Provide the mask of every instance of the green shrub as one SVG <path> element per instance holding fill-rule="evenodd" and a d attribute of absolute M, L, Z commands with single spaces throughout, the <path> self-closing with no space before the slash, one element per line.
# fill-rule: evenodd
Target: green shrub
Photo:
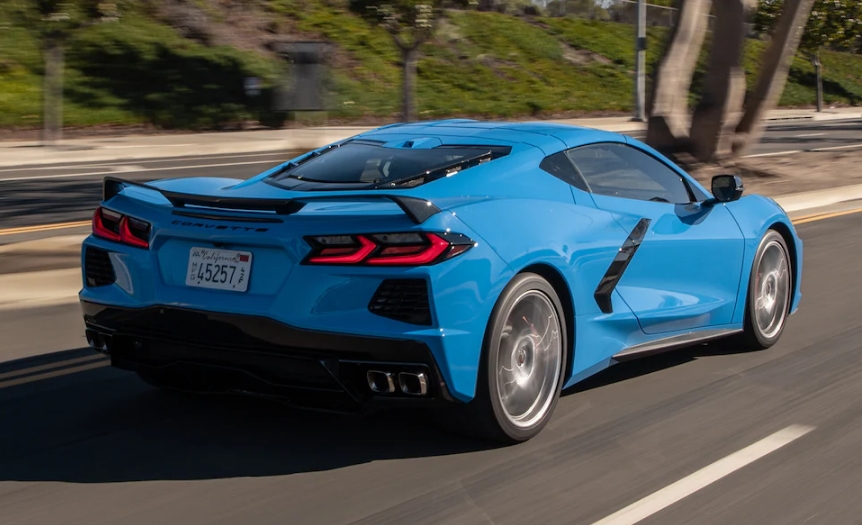
<path fill-rule="evenodd" d="M 458 116 L 500 118 L 539 117 L 577 112 L 610 111 L 630 112 L 632 105 L 632 71 L 634 67 L 634 26 L 624 24 L 569 18 L 513 16 L 494 12 L 450 11 L 434 42 L 424 46 L 418 66 L 417 99 L 419 114 L 424 119 Z M 129 0 L 120 22 L 99 24 L 76 32 L 66 46 L 64 123 L 69 126 L 142 123 L 177 129 L 222 129 L 249 119 L 277 128 L 285 116 L 270 109 L 281 63 L 270 55 L 196 43 L 157 19 L 157 0 L 140 3 Z M 262 2 L 270 19 L 264 26 L 307 38 L 331 41 L 337 49 L 331 67 L 330 117 L 349 119 L 371 117 L 398 118 L 401 102 L 400 56 L 390 36 L 381 28 L 371 26 L 348 11 L 344 0 L 267 0 Z M 24 0 L 11 4 L 0 0 L 0 127 L 33 127 L 41 125 L 42 60 L 35 21 L 10 15 L 10 5 L 25 6 Z M 826 104 L 862 103 L 862 55 L 826 52 L 822 56 Z M 799 56 L 794 62 L 780 104 L 787 106 L 813 105 L 815 99 L 813 66 Z M 749 88 L 753 85 L 764 43 L 749 39 L 744 60 Z M 661 52 L 668 29 L 649 27 L 647 63 L 651 71 Z M 262 95 L 249 98 L 244 92 L 243 79 L 254 76 L 264 80 Z M 213 12 L 212 23 L 229 23 L 214 0 L 194 0 L 209 12 Z M 700 90 L 708 53 L 709 37 L 693 80 L 693 91 Z"/>
<path fill-rule="evenodd" d="M 142 20 L 127 19 L 120 23 L 100 24 L 77 34 L 69 44 L 67 55 L 68 67 L 78 73 L 77 81 L 67 86 L 66 95 L 72 102 L 89 107 L 118 107 L 160 127 L 192 129 L 217 129 L 234 122 L 255 118 L 264 106 L 263 97 L 247 97 L 244 91 L 244 78 L 254 76 L 271 80 L 275 72 L 275 64 L 252 54 L 225 47 L 206 47 L 180 37 L 170 28 Z"/>

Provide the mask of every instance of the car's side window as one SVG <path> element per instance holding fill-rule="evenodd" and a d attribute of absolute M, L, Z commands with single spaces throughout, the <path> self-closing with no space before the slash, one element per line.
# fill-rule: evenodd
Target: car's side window
<path fill-rule="evenodd" d="M 602 143 L 575 148 L 567 151 L 569 157 L 586 180 L 591 191 L 596 194 L 650 201 L 685 204 L 692 201 L 686 184 L 680 175 L 653 157 L 630 146 L 612 143 Z"/>
<path fill-rule="evenodd" d="M 575 168 L 571 160 L 567 157 L 565 152 L 560 152 L 544 158 L 539 167 L 545 171 L 571 185 L 583 191 L 589 191 L 583 178 Z"/>

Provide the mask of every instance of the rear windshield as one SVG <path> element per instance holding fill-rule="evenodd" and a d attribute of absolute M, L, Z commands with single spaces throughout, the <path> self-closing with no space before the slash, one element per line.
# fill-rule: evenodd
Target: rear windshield
<path fill-rule="evenodd" d="M 511 148 L 498 146 L 440 146 L 430 149 L 393 148 L 366 142 L 350 142 L 329 150 L 317 156 L 311 156 L 295 165 L 288 165 L 286 170 L 273 176 L 269 182 L 282 182 L 287 187 L 297 182 L 345 185 L 350 184 L 359 188 L 370 187 L 390 187 L 415 186 L 508 154 Z"/>

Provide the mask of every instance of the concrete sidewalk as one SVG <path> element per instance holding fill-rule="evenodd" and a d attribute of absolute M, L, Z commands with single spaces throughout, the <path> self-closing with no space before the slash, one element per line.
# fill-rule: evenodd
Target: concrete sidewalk
<path fill-rule="evenodd" d="M 135 160 L 204 155 L 235 154 L 305 150 L 331 143 L 374 128 L 375 127 L 313 127 L 302 129 L 293 129 L 235 132 L 161 135 L 132 135 L 116 137 L 99 137 L 64 140 L 53 146 L 41 146 L 39 142 L 29 141 L 0 141 L 0 167 Z M 832 120 L 862 118 L 862 108 L 840 108 L 817 113 L 811 110 L 775 110 L 765 119 L 771 122 L 802 120 Z M 622 133 L 630 133 L 645 130 L 645 123 L 631 121 L 630 117 L 612 117 L 606 118 L 551 120 L 545 122 L 562 123 Z"/>
<path fill-rule="evenodd" d="M 76 303 L 78 293 L 83 285 L 80 267 L 80 246 L 86 234 L 60 236 L 0 246 L 0 311 Z M 861 208 L 862 200 L 862 184 L 824 190 L 786 195 L 775 199 L 785 209 L 794 221 L 802 219 L 806 221 L 819 214 L 836 214 Z M 10 265 L 15 267 L 16 273 L 3 273 L 10 271 Z M 45 270 L 33 271 L 41 265 Z M 20 272 L 20 265 L 29 271 Z"/>

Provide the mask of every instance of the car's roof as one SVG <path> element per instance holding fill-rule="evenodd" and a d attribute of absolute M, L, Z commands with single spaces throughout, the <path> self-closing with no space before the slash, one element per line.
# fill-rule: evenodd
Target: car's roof
<path fill-rule="evenodd" d="M 386 142 L 402 138 L 434 137 L 450 143 L 462 139 L 468 139 L 472 142 L 485 141 L 516 143 L 525 144 L 541 148 L 547 153 L 591 143 L 608 141 L 621 142 L 625 140 L 624 136 L 617 133 L 553 122 L 525 122 L 481 121 L 465 119 L 444 120 L 388 125 L 360 135 L 364 138 L 382 140 Z"/>

